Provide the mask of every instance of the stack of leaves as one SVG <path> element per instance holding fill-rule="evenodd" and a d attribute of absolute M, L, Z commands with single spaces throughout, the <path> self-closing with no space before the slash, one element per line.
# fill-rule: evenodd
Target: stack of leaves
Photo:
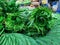
<path fill-rule="evenodd" d="M 44 7 L 39 7 L 37 8 L 32 11 L 30 16 L 29 17 L 29 22 L 28 20 L 26 25 L 27 26 L 25 26 L 28 33 L 26 34 L 31 36 L 32 35 L 44 35 L 50 30 L 52 25 L 51 26 L 52 21 L 51 23 L 52 19 L 52 15 L 50 14 L 52 14 L 52 10 L 48 9 L 50 8 Z"/>
<path fill-rule="evenodd" d="M 17 30 L 21 30 L 23 26 L 24 23 L 22 23 L 24 21 L 21 19 L 22 17 L 19 16 L 20 15 L 20 12 L 19 12 L 19 5 L 16 5 L 16 0 L 0 0 L 0 30 L 2 34 L 2 31 L 1 31 L 3 29 L 5 32 L 9 32 L 8 30 L 12 30 L 12 31 L 10 31 L 10 32 L 16 32 Z M 22 24 L 21 23 L 22 23 Z M 6 30 L 7 30 L 7 31 Z M 14 31 L 13 31 L 14 30 Z"/>
<path fill-rule="evenodd" d="M 5 21 L 5 29 L 8 30 L 13 31 L 11 32 L 16 32 L 20 30 L 21 31 L 24 26 L 23 18 L 21 16 L 20 18 L 20 13 L 16 12 L 18 13 L 7 13 L 7 17 Z"/>

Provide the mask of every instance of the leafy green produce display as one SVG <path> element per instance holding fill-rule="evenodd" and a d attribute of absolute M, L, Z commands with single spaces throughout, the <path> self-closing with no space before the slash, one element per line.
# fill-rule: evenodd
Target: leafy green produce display
<path fill-rule="evenodd" d="M 18 6 L 20 5 L 16 5 L 16 0 L 0 0 L 0 45 L 60 45 L 60 40 L 59 42 L 60 38 L 60 14 L 58 15 L 52 15 L 52 13 L 51 9 L 50 9 L 46 7 L 38 7 L 32 10 L 26 9 L 22 9 Z"/>

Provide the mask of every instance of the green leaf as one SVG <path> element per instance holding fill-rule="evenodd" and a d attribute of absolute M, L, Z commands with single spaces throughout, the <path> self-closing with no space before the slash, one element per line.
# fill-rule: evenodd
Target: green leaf
<path fill-rule="evenodd" d="M 12 34 L 3 34 L 0 38 L 0 45 L 38 45 L 33 38 L 20 34 L 14 33 L 10 33 Z"/>

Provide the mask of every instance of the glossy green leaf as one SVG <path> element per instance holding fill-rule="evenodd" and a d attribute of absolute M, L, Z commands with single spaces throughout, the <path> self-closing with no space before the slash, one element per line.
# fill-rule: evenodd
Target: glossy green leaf
<path fill-rule="evenodd" d="M 10 34 L 3 34 L 0 38 L 0 45 L 38 45 L 33 38 L 20 34 L 14 33 Z"/>

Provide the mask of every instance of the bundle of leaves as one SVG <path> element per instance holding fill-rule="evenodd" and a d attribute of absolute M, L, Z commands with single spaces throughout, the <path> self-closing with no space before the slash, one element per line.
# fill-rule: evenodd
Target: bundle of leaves
<path fill-rule="evenodd" d="M 27 26 L 25 26 L 28 33 L 26 34 L 31 36 L 32 35 L 46 35 L 46 34 L 50 29 L 51 31 L 51 25 L 52 27 L 51 23 L 53 23 L 51 21 L 53 20 L 52 15 L 52 10 L 48 9 L 50 8 L 44 7 L 39 7 L 37 8 L 36 8 L 32 11 L 30 16 L 29 17 L 29 22 L 28 20 L 26 25 Z"/>
<path fill-rule="evenodd" d="M 14 32 L 21 31 L 24 26 L 24 22 L 22 17 L 20 17 L 20 13 L 16 12 L 17 13 L 7 13 L 7 17 L 5 21 L 5 29 L 7 30 L 11 30 L 9 31 Z"/>
<path fill-rule="evenodd" d="M 1 22 L 0 20 L 1 23 L 0 23 L 2 27 L 3 27 L 5 32 L 9 32 L 10 31 L 11 32 L 17 32 L 17 31 L 22 29 L 24 23 L 23 22 L 22 17 L 20 17 L 19 6 L 20 5 L 16 5 L 16 0 L 1 0 L 3 1 L 0 0 L 0 5 L 1 3 L 0 8 L 0 16 L 1 20 L 0 18 Z M 13 31 L 11 31 L 11 30 L 12 30 Z M 8 31 L 8 30 L 9 30 L 9 31 Z"/>

